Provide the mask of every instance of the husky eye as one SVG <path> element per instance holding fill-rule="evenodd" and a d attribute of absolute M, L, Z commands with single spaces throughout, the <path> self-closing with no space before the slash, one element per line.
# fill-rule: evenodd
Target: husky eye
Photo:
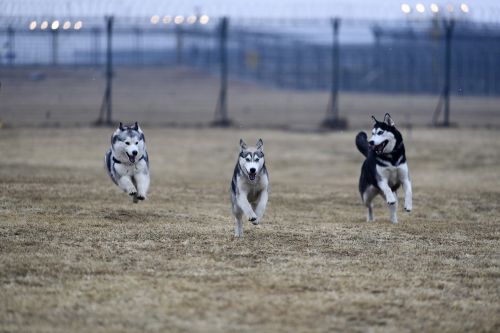
<path fill-rule="evenodd" d="M 252 160 L 250 158 L 246 158 L 246 161 L 249 162 Z"/>
<path fill-rule="evenodd" d="M 255 162 L 258 162 L 259 160 L 259 158 L 257 158 L 256 157 Z"/>
<path fill-rule="evenodd" d="M 383 133 L 383 131 L 380 131 L 376 134 L 378 135 L 382 135 Z"/>
<path fill-rule="evenodd" d="M 138 142 L 135 142 L 135 145 L 138 145 Z"/>
<path fill-rule="evenodd" d="M 126 145 L 130 145 L 130 142 L 126 142 L 125 141 Z"/>

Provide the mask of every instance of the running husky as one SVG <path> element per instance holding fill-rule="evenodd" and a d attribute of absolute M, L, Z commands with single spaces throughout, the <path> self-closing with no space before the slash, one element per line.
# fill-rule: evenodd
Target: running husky
<path fill-rule="evenodd" d="M 356 137 L 356 145 L 359 150 L 366 158 L 361 169 L 361 174 L 359 182 L 359 189 L 362 199 L 368 210 L 367 221 L 373 221 L 372 200 L 377 194 L 381 194 L 386 200 L 389 206 L 391 219 L 391 223 L 397 223 L 397 196 L 396 191 L 401 184 L 405 192 L 405 202 L 404 207 L 407 212 L 412 211 L 412 189 L 402 136 L 400 132 L 395 128 L 395 124 L 390 115 L 386 112 L 383 122 L 379 122 L 373 115 L 374 124 L 370 141 L 367 140 L 367 134 L 364 132 L 359 132 Z"/>
<path fill-rule="evenodd" d="M 149 169 L 149 162 L 144 135 L 137 122 L 132 126 L 125 126 L 120 122 L 119 126 L 113 134 L 111 138 L 111 148 L 107 152 L 105 156 L 105 164 L 109 175 L 115 184 L 130 195 L 135 203 L 146 198 L 150 182 Z"/>
<path fill-rule="evenodd" d="M 265 163 L 263 149 L 263 140 L 259 139 L 255 148 L 249 146 L 240 138 L 240 153 L 233 174 L 231 186 L 231 191 L 232 211 L 235 217 L 235 237 L 242 237 L 243 233 L 242 216 L 244 215 L 255 225 L 259 224 L 264 214 L 268 199 L 269 178 Z"/>

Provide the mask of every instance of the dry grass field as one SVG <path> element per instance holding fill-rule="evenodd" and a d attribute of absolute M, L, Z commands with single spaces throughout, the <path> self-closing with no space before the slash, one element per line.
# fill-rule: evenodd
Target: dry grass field
<path fill-rule="evenodd" d="M 414 211 L 409 215 L 399 210 L 399 225 L 390 225 L 382 199 L 376 200 L 376 222 L 368 223 L 356 188 L 362 156 L 354 148 L 354 133 L 304 134 L 281 131 L 145 128 L 151 158 L 152 182 L 149 200 L 136 205 L 109 180 L 102 165 L 111 130 L 100 128 L 44 129 L 0 129 L 0 332 L 322 332 L 343 331 L 366 332 L 500 332 L 500 141 L 495 130 L 424 130 L 404 131 L 414 187 Z M 250 142 L 263 137 L 272 187 L 268 208 L 261 226 L 244 225 L 245 238 L 235 240 L 229 206 L 229 187 L 240 136 Z"/>

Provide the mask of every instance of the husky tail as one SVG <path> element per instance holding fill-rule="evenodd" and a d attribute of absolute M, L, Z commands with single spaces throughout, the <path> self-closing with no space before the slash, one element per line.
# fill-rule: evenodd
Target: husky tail
<path fill-rule="evenodd" d="M 368 156 L 369 147 L 368 143 L 367 134 L 364 132 L 359 132 L 356 137 L 355 140 L 356 145 L 359 151 L 366 157 Z"/>

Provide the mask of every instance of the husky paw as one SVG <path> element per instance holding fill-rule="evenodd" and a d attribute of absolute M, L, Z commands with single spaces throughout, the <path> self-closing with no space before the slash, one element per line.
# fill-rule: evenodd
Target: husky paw
<path fill-rule="evenodd" d="M 141 195 L 137 195 L 137 199 L 140 200 L 145 200 L 145 196 Z"/>
<path fill-rule="evenodd" d="M 390 223 L 394 224 L 398 224 L 398 220 L 396 219 L 390 221 L 392 222 Z"/>
<path fill-rule="evenodd" d="M 258 220 L 257 219 L 256 217 L 250 217 L 249 220 L 250 222 L 254 222 Z"/>
<path fill-rule="evenodd" d="M 258 219 L 251 220 L 250 218 L 249 222 L 250 220 L 253 225 L 257 225 L 260 224 L 260 220 Z"/>
<path fill-rule="evenodd" d="M 391 206 L 396 204 L 396 203 L 395 199 L 394 201 L 387 201 L 388 205 L 392 205 Z"/>
<path fill-rule="evenodd" d="M 137 196 L 137 192 L 134 190 L 130 190 L 132 191 L 128 191 L 128 194 L 131 196 Z"/>
<path fill-rule="evenodd" d="M 413 210 L 410 208 L 405 207 L 405 211 L 409 213 Z"/>

